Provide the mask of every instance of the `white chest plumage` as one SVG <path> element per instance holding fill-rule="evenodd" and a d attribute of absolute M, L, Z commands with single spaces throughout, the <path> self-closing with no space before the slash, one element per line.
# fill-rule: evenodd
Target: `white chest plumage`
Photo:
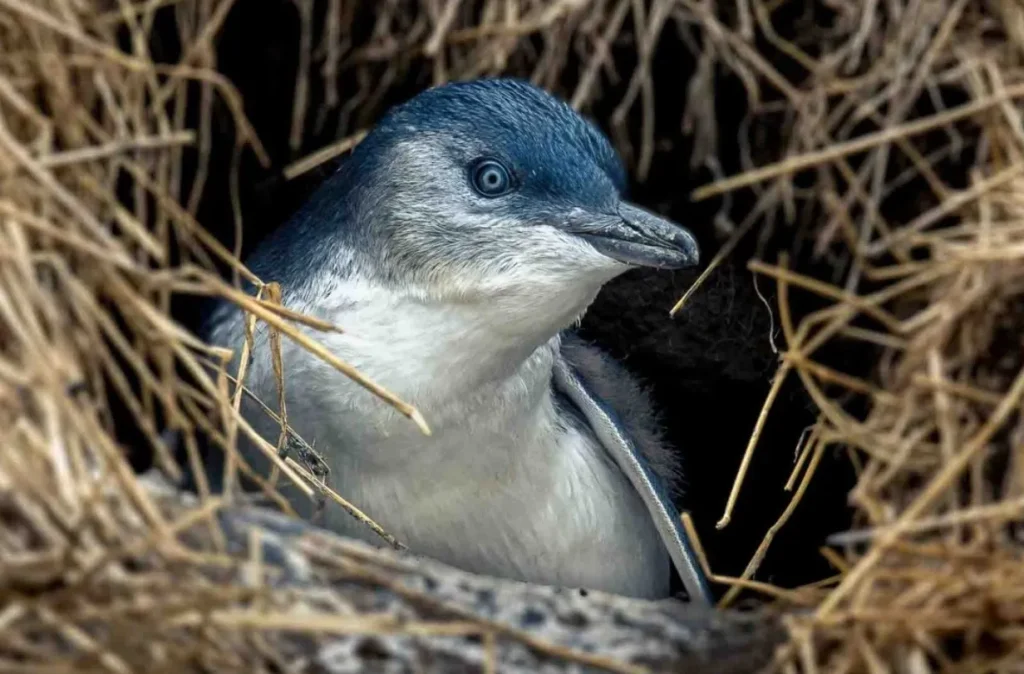
<path fill-rule="evenodd" d="M 503 323 L 483 314 L 504 311 L 500 305 L 436 305 L 393 295 L 384 289 L 337 284 L 327 301 L 319 302 L 316 313 L 344 327 L 345 334 L 316 335 L 333 352 L 422 410 L 434 433 L 426 438 L 404 417 L 324 363 L 284 339 L 288 419 L 296 431 L 319 451 L 331 469 L 331 485 L 418 554 L 430 556 L 467 570 L 553 585 L 605 590 L 634 596 L 661 597 L 668 593 L 670 560 L 641 499 L 589 430 L 557 407 L 551 388 L 552 362 L 558 355 L 558 339 L 524 340 L 524 333 L 497 334 L 490 326 Z M 250 390 L 270 405 L 277 398 L 264 331 L 260 330 L 248 381 Z M 374 535 L 340 509 L 329 504 L 324 523 L 330 529 L 374 541 Z M 245 412 L 260 433 L 274 442 L 278 427 L 251 403 Z M 239 346 L 242 333 L 238 321 L 226 321 L 214 335 L 216 343 Z M 295 496 L 295 507 L 308 516 L 312 507 L 303 496 Z M 243 448 L 261 470 L 267 464 Z M 568 304 L 579 304 L 581 298 L 564 298 Z"/>

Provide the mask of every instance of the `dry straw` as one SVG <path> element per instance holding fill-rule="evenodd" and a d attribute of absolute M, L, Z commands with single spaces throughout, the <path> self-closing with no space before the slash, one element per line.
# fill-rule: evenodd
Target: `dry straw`
<path fill-rule="evenodd" d="M 1020 414 L 1024 392 L 1024 244 L 1020 217 L 1024 214 L 1024 136 L 1020 103 L 1024 95 L 1022 7 L 1012 2 L 931 1 L 836 3 L 829 27 L 805 31 L 799 44 L 782 40 L 771 23 L 773 6 L 753 0 L 740 4 L 735 26 L 727 26 L 708 10 L 699 15 L 706 32 L 705 54 L 732 67 L 748 85 L 750 99 L 779 101 L 787 150 L 781 160 L 708 185 L 694 195 L 697 200 L 749 186 L 757 190 L 760 213 L 799 222 L 801 212 L 815 214 L 808 227 L 818 253 L 834 255 L 840 274 L 829 280 L 808 278 L 788 268 L 785 254 L 772 264 L 752 260 L 751 271 L 775 281 L 786 348 L 719 527 L 727 526 L 760 432 L 785 378 L 797 376 L 820 410 L 819 420 L 802 444 L 788 490 L 798 483 L 793 499 L 742 575 L 751 578 L 779 526 L 790 516 L 824 451 L 845 450 L 855 463 L 860 480 L 850 496 L 859 530 L 835 536 L 825 553 L 840 574 L 804 600 L 813 611 L 790 617 L 791 643 L 778 654 L 783 671 L 933 671 L 958 660 L 961 671 L 1019 671 L 1024 664 L 1021 526 L 1024 431 Z M 879 347 L 880 358 L 867 379 L 815 360 L 825 345 L 863 340 Z M 786 78 L 750 45 L 755 33 L 800 68 Z M 825 299 L 827 307 L 801 318 L 792 316 L 789 298 L 799 291 Z M 958 159 L 966 184 L 952 182 L 935 167 L 951 157 Z M 813 187 L 797 189 L 793 178 L 802 173 Z"/>
<path fill-rule="evenodd" d="M 783 152 L 766 163 L 749 135 L 740 136 L 749 171 L 701 188 L 696 199 L 752 188 L 758 203 L 738 226 L 724 209 L 718 223 L 733 238 L 717 261 L 747 232 L 787 221 L 804 228 L 838 271 L 833 279 L 810 279 L 781 258 L 750 263 L 752 272 L 775 284 L 784 343 L 774 384 L 747 451 L 751 453 L 784 380 L 796 376 L 821 410 L 818 422 L 803 438 L 788 489 L 794 498 L 739 579 L 715 578 L 738 589 L 762 591 L 792 610 L 789 641 L 774 663 L 783 672 L 925 672 L 956 664 L 959 671 L 1020 671 L 1024 664 L 1024 563 L 1018 531 L 1024 510 L 1023 345 L 1024 323 L 1024 8 L 1011 0 L 901 0 L 822 3 L 817 15 L 792 12 L 796 0 L 741 0 L 721 6 L 697 0 L 548 0 L 472 3 L 453 0 L 379 4 L 370 41 L 351 48 L 352 3 L 330 0 L 322 45 L 313 44 L 311 0 L 296 0 L 303 29 L 291 140 L 297 148 L 310 124 L 321 127 L 327 116 L 309 109 L 308 89 L 316 68 L 328 83 L 326 108 L 344 108 L 341 143 L 287 168 L 289 178 L 352 146 L 366 124 L 351 111 L 377 109 L 381 95 L 413 61 L 427 59 L 437 80 L 515 71 L 555 89 L 570 48 L 584 56 L 578 87 L 566 95 L 580 108 L 602 95 L 598 84 L 615 74 L 610 45 L 622 35 L 631 35 L 639 60 L 610 123 L 641 177 L 649 170 L 655 147 L 651 56 L 663 31 L 676 30 L 698 58 L 684 124 L 697 140 L 692 162 L 717 172 L 713 76 L 724 68 L 747 86 L 751 124 L 772 114 Z M 234 89 L 216 70 L 212 41 L 228 16 L 233 0 L 0 0 L 0 496 L 0 669 L 129 672 L 149 664 L 254 670 L 280 664 L 266 633 L 285 626 L 304 632 L 350 631 L 496 635 L 496 627 L 468 619 L 405 624 L 383 615 L 309 616 L 310 602 L 268 588 L 218 583 L 214 569 L 261 564 L 256 544 L 241 553 L 227 547 L 215 513 L 222 505 L 201 481 L 197 506 L 172 512 L 133 474 L 113 439 L 112 420 L 102 401 L 110 386 L 127 400 L 164 472 L 180 473 L 153 419 L 159 407 L 194 461 L 198 429 L 231 448 L 240 434 L 255 435 L 236 410 L 243 392 L 207 366 L 226 357 L 194 340 L 167 317 L 172 291 L 230 296 L 284 338 L 320 352 L 295 324 L 329 329 L 277 307 L 270 285 L 258 299 L 243 297 L 208 271 L 215 256 L 245 270 L 193 220 L 211 148 L 211 108 L 218 98 L 234 113 L 238 146 L 268 161 Z M 860 476 L 851 498 L 858 530 L 837 535 L 824 551 L 837 576 L 800 590 L 773 588 L 753 578 L 774 534 L 796 508 L 825 452 L 847 451 Z M 344 499 L 330 491 L 305 450 L 282 459 L 279 446 L 262 443 L 279 470 L 312 498 Z M 815 359 L 824 346 L 843 340 L 869 341 L 881 354 L 867 377 Z M 155 64 L 146 49 L 158 9 L 174 12 L 183 48 L 179 63 Z M 333 364 L 427 430 L 416 410 L 337 360 Z M 793 316 L 788 298 L 797 292 L 818 295 L 828 306 L 809 315 Z M 626 672 L 636 668 L 556 649 L 551 654 Z M 361 87 L 341 93 L 332 83 L 344 67 L 356 70 Z M 779 19 L 802 21 L 798 44 L 780 37 Z M 639 110 L 640 143 L 625 144 L 626 117 Z M 182 168 L 186 151 L 200 158 L 199 174 L 186 184 Z M 742 466 L 720 526 L 727 526 L 745 476 Z M 207 536 L 201 549 L 179 535 L 199 524 Z M 957 158 L 964 183 L 935 168 Z M 190 103 L 200 110 L 198 127 L 185 127 Z M 232 452 L 230 475 L 247 468 Z M 283 504 L 273 482 L 264 493 Z M 183 257 L 171 265 L 172 241 Z"/>

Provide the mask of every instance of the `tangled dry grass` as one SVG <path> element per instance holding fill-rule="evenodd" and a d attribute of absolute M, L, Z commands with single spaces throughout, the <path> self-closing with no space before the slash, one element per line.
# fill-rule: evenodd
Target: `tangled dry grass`
<path fill-rule="evenodd" d="M 758 211 L 800 224 L 800 213 L 808 213 L 817 252 L 835 256 L 835 279 L 810 279 L 787 268 L 785 255 L 775 265 L 752 261 L 751 270 L 775 279 L 786 346 L 773 388 L 748 451 L 752 451 L 775 392 L 787 376 L 798 376 L 820 410 L 819 420 L 803 442 L 790 485 L 798 481 L 794 507 L 823 452 L 834 446 L 846 450 L 857 467 L 860 480 L 851 494 L 861 529 L 835 536 L 829 554 L 838 572 L 834 583 L 802 598 L 814 614 L 790 619 L 793 641 L 780 655 L 784 666 L 823 671 L 1018 671 L 1024 661 L 1021 640 L 1021 467 L 1024 454 L 1021 411 L 1024 380 L 1022 296 L 1024 271 L 1019 234 L 1022 192 L 1021 58 L 1021 5 L 1015 3 L 915 2 L 838 4 L 831 29 L 806 32 L 799 44 L 782 40 L 764 20 L 764 6 L 751 2 L 756 30 L 802 69 L 793 84 L 754 54 L 741 54 L 742 31 L 708 31 L 712 44 L 733 52 L 732 66 L 779 97 L 789 147 L 785 159 L 701 189 L 698 198 L 748 185 L 759 190 Z M 868 378 L 848 374 L 815 356 L 826 346 L 849 339 L 878 345 L 879 360 Z M 819 295 L 829 306 L 797 320 L 790 314 L 788 297 L 799 290 Z M 941 175 L 938 166 L 954 156 L 964 168 Z M 771 531 L 744 575 L 751 575 L 775 531 Z M 803 177 L 810 190 L 794 186 Z"/>
<path fill-rule="evenodd" d="M 804 439 L 788 486 L 794 499 L 723 603 L 731 603 L 739 587 L 759 587 L 788 609 L 789 640 L 774 663 L 781 671 L 1022 671 L 1024 662 L 1024 562 L 1020 532 L 1024 505 L 1024 123 L 1024 7 L 1011 0 L 904 0 L 806 3 L 813 10 L 785 14 L 799 29 L 787 32 L 775 20 L 798 0 L 740 0 L 727 6 L 695 0 L 525 0 L 478 3 L 443 0 L 379 4 L 369 40 L 350 42 L 358 4 L 329 0 L 321 45 L 313 44 L 313 2 L 295 0 L 304 28 L 291 140 L 294 147 L 327 116 L 309 107 L 308 86 L 316 68 L 329 85 L 324 109 L 341 108 L 340 144 L 288 168 L 293 176 L 353 144 L 384 91 L 425 58 L 436 81 L 515 71 L 557 91 L 570 49 L 583 63 L 568 98 L 582 109 L 602 95 L 602 85 L 618 77 L 611 45 L 628 36 L 637 62 L 609 123 L 642 177 L 655 152 L 653 58 L 660 34 L 672 27 L 693 49 L 697 60 L 684 125 L 697 139 L 692 163 L 718 172 L 715 75 L 727 70 L 745 83 L 750 111 L 742 140 L 747 171 L 700 189 L 697 199 L 751 189 L 757 201 L 750 213 L 722 212 L 728 241 L 715 263 L 754 227 L 787 226 L 813 240 L 815 253 L 833 261 L 834 278 L 810 278 L 781 258 L 751 262 L 752 271 L 776 281 L 785 346 L 772 390 L 747 452 L 752 452 L 777 390 L 787 377 L 799 377 L 821 414 Z M 213 44 L 233 1 L 0 0 L 0 430 L 4 451 L 0 456 L 0 665 L 18 671 L 130 671 L 155 661 L 169 668 L 197 660 L 214 669 L 265 668 L 279 656 L 259 630 L 318 607 L 261 587 L 216 583 L 214 569 L 237 568 L 252 551 L 229 550 L 214 514 L 224 503 L 201 488 L 197 507 L 172 512 L 136 478 L 117 446 L 104 394 L 113 389 L 125 399 L 169 477 L 180 473 L 157 427 L 157 415 L 180 434 L 194 461 L 197 429 L 228 446 L 249 429 L 237 415 L 239 393 L 202 366 L 224 360 L 168 319 L 172 292 L 228 295 L 290 338 L 295 317 L 269 300 L 245 298 L 211 272 L 215 257 L 242 268 L 194 220 L 209 157 L 213 100 L 225 102 L 235 119 L 238 149 L 267 160 L 230 83 L 217 73 Z M 797 506 L 825 451 L 847 451 L 860 476 L 851 498 L 859 523 L 823 550 L 836 567 L 836 577 L 800 590 L 772 588 L 751 580 L 774 535 Z M 174 11 L 183 50 L 177 63 L 155 63 L 148 52 L 155 12 Z M 852 373 L 821 353 L 848 339 L 876 346 L 878 362 Z M 346 629 L 490 632 L 466 623 L 386 625 L 376 616 Z M 202 618 L 241 604 L 279 619 L 214 625 Z M 302 464 L 278 458 L 280 469 L 311 495 L 325 489 Z M 788 298 L 796 292 L 817 294 L 828 306 L 809 315 L 793 316 Z M 177 534 L 198 525 L 208 533 L 201 548 L 185 543 Z M 330 84 L 346 69 L 356 72 L 357 89 L 343 92 Z M 416 420 L 416 411 L 367 380 L 364 384 Z M 778 156 L 763 159 L 764 129 L 775 129 Z M 627 117 L 640 115 L 640 143 L 627 144 Z M 721 525 L 742 491 L 743 466 Z M 185 162 L 198 157 L 199 169 L 186 185 Z M 111 644 L 108 635 L 132 632 L 139 638 Z M 195 129 L 187 124 L 190 103 L 200 111 Z M 325 626 L 307 618 L 300 629 L 315 632 Z"/>

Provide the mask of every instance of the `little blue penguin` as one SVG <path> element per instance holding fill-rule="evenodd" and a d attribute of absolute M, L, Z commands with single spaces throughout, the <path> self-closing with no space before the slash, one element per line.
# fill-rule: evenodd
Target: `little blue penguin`
<path fill-rule="evenodd" d="M 330 470 L 330 486 L 413 551 L 468 571 L 554 586 L 596 590 L 649 599 L 669 597 L 674 567 L 690 601 L 707 604 L 711 595 L 672 500 L 680 478 L 679 462 L 660 434 L 656 414 L 643 388 L 616 362 L 572 333 L 603 284 L 634 267 L 677 269 L 698 265 L 698 245 L 690 231 L 626 200 L 626 169 L 605 135 L 563 101 L 524 80 L 488 78 L 436 86 L 391 109 L 299 210 L 258 245 L 245 263 L 263 282 L 279 282 L 284 306 L 339 326 L 340 332 L 305 331 L 338 357 L 419 409 L 431 427 L 429 437 L 396 410 L 299 345 L 282 338 L 287 418 L 294 431 L 315 448 Z M 277 387 L 266 325 L 257 328 L 246 384 L 253 397 L 276 409 Z M 243 313 L 226 300 L 209 312 L 200 332 L 209 343 L 235 350 L 234 373 L 245 337 Z M 342 534 L 376 541 L 371 530 L 329 501 L 321 525 Z M 280 425 L 247 395 L 241 411 L 261 436 L 276 445 Z M 238 451 L 264 476 L 272 465 L 261 451 L 243 440 Z M 311 500 L 296 491 L 291 503 L 304 518 L 314 513 Z"/>

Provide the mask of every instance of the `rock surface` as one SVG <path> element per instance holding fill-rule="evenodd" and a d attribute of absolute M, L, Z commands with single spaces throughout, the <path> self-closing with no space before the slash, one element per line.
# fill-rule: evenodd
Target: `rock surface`
<path fill-rule="evenodd" d="M 219 519 L 233 553 L 249 557 L 257 529 L 262 565 L 280 568 L 265 581 L 280 590 L 296 589 L 303 595 L 306 609 L 316 615 L 336 616 L 342 625 L 327 626 L 316 635 L 291 636 L 285 631 L 272 640 L 279 653 L 290 653 L 300 671 L 340 674 L 352 672 L 454 672 L 673 671 L 723 674 L 755 672 L 764 668 L 784 634 L 779 624 L 768 616 L 710 611 L 674 601 L 648 602 L 593 592 L 552 588 L 468 574 L 434 561 L 342 538 L 263 508 L 244 508 L 220 510 Z M 346 620 L 368 615 L 381 617 L 375 627 L 355 634 Z"/>

